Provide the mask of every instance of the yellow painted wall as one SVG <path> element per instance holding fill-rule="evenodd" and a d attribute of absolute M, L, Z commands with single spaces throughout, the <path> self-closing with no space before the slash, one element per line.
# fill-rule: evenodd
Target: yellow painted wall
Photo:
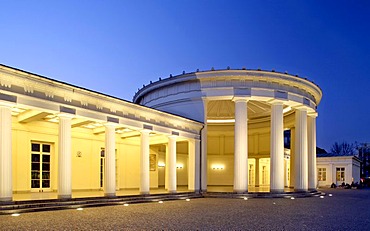
<path fill-rule="evenodd" d="M 27 123 L 18 123 L 15 117 L 13 118 L 12 129 L 13 186 L 13 191 L 20 192 L 27 192 L 31 190 L 31 142 L 39 142 L 51 144 L 51 190 L 56 191 L 58 186 L 57 182 L 58 178 L 58 124 L 54 123 L 39 121 Z M 100 189 L 100 151 L 105 145 L 104 141 L 105 137 L 104 134 L 94 135 L 90 129 L 78 128 L 72 128 L 72 190 L 93 190 Z M 137 141 L 121 139 L 117 134 L 116 143 L 117 175 L 117 188 L 139 188 L 140 176 L 139 164 L 140 148 Z M 151 187 L 158 187 L 158 169 L 151 173 Z"/>

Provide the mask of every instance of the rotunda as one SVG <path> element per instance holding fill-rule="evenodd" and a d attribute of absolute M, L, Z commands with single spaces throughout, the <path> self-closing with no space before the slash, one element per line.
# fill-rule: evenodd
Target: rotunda
<path fill-rule="evenodd" d="M 228 68 L 224 70 L 199 71 L 173 76 L 153 82 L 138 90 L 133 98 L 133 102 L 142 105 L 195 120 L 205 124 L 201 132 L 201 150 L 200 155 L 201 191 L 217 191 L 217 187 L 232 187 L 233 191 L 238 193 L 258 191 L 267 191 L 277 193 L 289 190 L 300 191 L 316 190 L 317 185 L 316 166 L 316 127 L 317 107 L 322 97 L 322 91 L 319 86 L 307 79 L 289 74 L 270 71 L 242 69 L 234 70 Z"/>

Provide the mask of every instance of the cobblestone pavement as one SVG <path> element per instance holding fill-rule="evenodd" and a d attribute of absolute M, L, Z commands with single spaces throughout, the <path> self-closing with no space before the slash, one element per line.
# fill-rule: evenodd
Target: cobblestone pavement
<path fill-rule="evenodd" d="M 74 209 L 43 212 L 25 213 L 17 217 L 6 215 L 0 216 L 0 230 L 7 230 L 370 230 L 370 190 L 359 190 L 330 189 L 322 191 L 328 193 L 324 198 L 316 197 L 291 199 L 283 198 L 275 199 L 271 198 L 263 199 L 231 199 L 209 198 L 193 199 L 189 201 L 182 200 L 174 201 L 166 201 L 162 204 L 156 202 L 150 203 L 100 207 L 92 208 L 86 208 L 80 211 Z M 330 198 L 328 194 L 332 194 Z"/>

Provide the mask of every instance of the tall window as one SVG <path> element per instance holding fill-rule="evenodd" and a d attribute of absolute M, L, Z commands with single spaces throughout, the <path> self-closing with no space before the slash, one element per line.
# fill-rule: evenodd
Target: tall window
<path fill-rule="evenodd" d="M 254 185 L 254 177 L 255 179 L 254 172 L 254 166 L 253 164 L 249 164 L 249 185 Z"/>
<path fill-rule="evenodd" d="M 51 146 L 50 144 L 36 143 L 32 142 L 31 145 L 31 188 L 34 189 L 40 189 L 38 190 L 50 188 L 50 160 Z"/>
<path fill-rule="evenodd" d="M 318 180 L 321 181 L 326 181 L 326 168 L 318 168 Z"/>
<path fill-rule="evenodd" d="M 266 166 L 263 166 L 262 169 L 262 182 L 263 186 L 265 184 L 267 184 L 267 171 Z"/>
<path fill-rule="evenodd" d="M 345 168 L 343 167 L 339 168 L 336 168 L 336 180 L 339 181 L 344 182 L 345 180 Z"/>

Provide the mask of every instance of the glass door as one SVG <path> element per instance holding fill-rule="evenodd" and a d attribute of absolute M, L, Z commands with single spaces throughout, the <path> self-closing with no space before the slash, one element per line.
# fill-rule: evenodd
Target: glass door
<path fill-rule="evenodd" d="M 343 167 L 339 167 L 341 168 L 336 168 L 336 180 L 337 185 L 341 185 L 344 181 L 345 183 L 345 168 Z"/>
<path fill-rule="evenodd" d="M 31 191 L 36 192 L 50 191 L 50 161 L 51 145 L 49 144 L 35 143 L 31 143 Z"/>

